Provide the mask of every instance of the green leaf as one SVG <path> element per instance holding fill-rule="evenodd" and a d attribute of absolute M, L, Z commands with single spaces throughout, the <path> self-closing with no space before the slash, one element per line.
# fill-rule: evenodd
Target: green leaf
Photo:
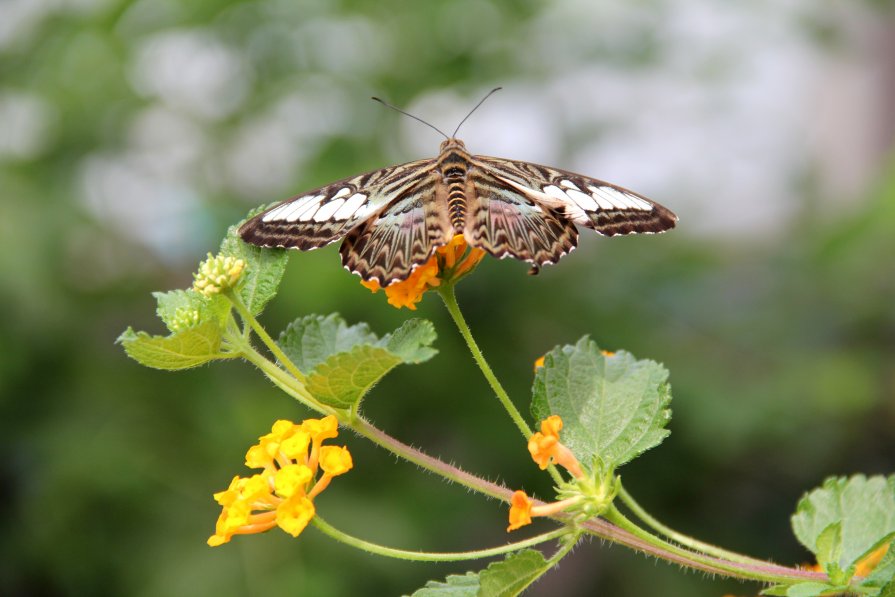
<path fill-rule="evenodd" d="M 362 344 L 378 345 L 380 341 L 365 322 L 350 326 L 335 312 L 327 316 L 309 315 L 300 318 L 291 323 L 281 334 L 278 343 L 280 347 L 293 363 L 303 372 L 309 372 L 332 355 L 349 351 L 355 346 Z"/>
<path fill-rule="evenodd" d="M 802 497 L 791 520 L 794 532 L 799 541 L 816 556 L 818 561 L 830 575 L 848 571 L 873 550 L 895 536 L 895 475 L 888 478 L 877 476 L 869 478 L 862 475 L 826 479 L 823 485 Z"/>
<path fill-rule="evenodd" d="M 221 244 L 220 253 L 226 256 L 231 256 L 242 259 L 246 262 L 246 267 L 238 283 L 237 290 L 242 300 L 252 314 L 257 315 L 263 311 L 264 307 L 275 295 L 284 274 L 288 255 L 285 249 L 262 248 L 247 244 L 239 238 L 238 230 L 244 221 L 228 228 L 227 235 Z M 249 214 L 249 218 L 264 208 L 258 208 Z"/>
<path fill-rule="evenodd" d="M 437 351 L 429 346 L 436 338 L 434 327 L 429 321 L 414 319 L 406 321 L 398 330 L 379 339 L 365 323 L 349 326 L 337 313 L 326 317 L 311 315 L 300 318 L 288 326 L 280 336 L 278 344 L 299 369 L 308 375 L 307 388 L 321 402 L 337 408 L 348 408 L 356 406 L 373 385 L 397 365 L 403 363 L 419 363 L 431 358 Z"/>
<path fill-rule="evenodd" d="M 434 326 L 430 321 L 421 319 L 409 319 L 391 335 L 386 335 L 378 344 L 393 354 L 399 357 L 404 363 L 415 364 L 427 361 L 437 354 L 437 350 L 430 346 L 436 338 Z"/>
<path fill-rule="evenodd" d="M 184 313 L 194 312 L 197 323 L 212 321 L 217 322 L 222 329 L 225 325 L 227 317 L 231 308 L 230 302 L 221 295 L 215 295 L 208 297 L 201 293 L 190 290 L 175 290 L 166 292 L 154 292 L 153 296 L 157 301 L 157 314 L 171 332 L 179 332 L 186 328 L 183 325 Z"/>
<path fill-rule="evenodd" d="M 411 597 L 477 597 L 479 590 L 479 578 L 477 573 L 472 572 L 468 572 L 464 575 L 450 575 L 446 578 L 446 582 L 434 581 L 428 581 L 424 587 L 414 592 Z"/>
<path fill-rule="evenodd" d="M 319 401 L 336 408 L 350 408 L 362 398 L 373 385 L 393 368 L 401 363 L 401 359 L 383 348 L 366 345 L 359 345 L 349 351 L 334 355 L 316 367 L 307 379 L 307 388 Z"/>
<path fill-rule="evenodd" d="M 478 597 L 510 597 L 518 595 L 535 581 L 550 568 L 550 564 L 544 560 L 543 554 L 536 550 L 524 550 L 510 555 L 503 561 L 493 563 L 486 569 L 479 574 L 481 586 Z"/>
<path fill-rule="evenodd" d="M 136 332 L 130 328 L 123 332 L 116 341 L 122 344 L 128 356 L 148 367 L 166 370 L 177 370 L 195 367 L 224 356 L 220 351 L 221 341 L 221 328 L 214 322 L 206 322 L 195 327 L 167 336 L 151 336 L 144 332 Z"/>
<path fill-rule="evenodd" d="M 830 595 L 839 595 L 843 593 L 844 587 L 838 587 L 830 584 L 811 581 L 806 581 L 788 585 L 777 585 L 764 590 L 760 593 L 763 595 L 786 597 L 820 597 Z"/>
<path fill-rule="evenodd" d="M 659 444 L 670 432 L 664 428 L 672 416 L 668 406 L 671 399 L 667 370 L 655 361 L 637 359 L 625 351 L 605 355 L 592 340 L 585 336 L 575 344 L 555 348 L 546 355 L 544 366 L 537 370 L 533 389 L 532 414 L 537 421 L 558 414 L 563 419 L 562 441 L 586 467 L 597 459 L 607 469 L 611 470 Z"/>
<path fill-rule="evenodd" d="M 484 570 L 478 573 L 468 572 L 464 576 L 453 575 L 447 577 L 446 582 L 430 581 L 421 589 L 414 592 L 411 597 L 512 597 L 518 595 L 548 570 L 550 565 L 538 550 L 524 550 L 510 555 L 502 561 L 492 563 Z"/>

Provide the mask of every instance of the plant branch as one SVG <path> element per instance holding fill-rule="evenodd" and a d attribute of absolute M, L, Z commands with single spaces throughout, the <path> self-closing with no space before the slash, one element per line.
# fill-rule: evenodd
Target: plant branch
<path fill-rule="evenodd" d="M 438 562 L 471 560 L 501 555 L 530 547 L 559 538 L 570 533 L 569 529 L 564 527 L 521 541 L 493 548 L 460 552 L 430 552 L 403 550 L 391 548 L 360 539 L 347 534 L 331 526 L 317 514 L 312 520 L 313 524 L 321 531 L 330 537 L 341 542 L 377 555 L 399 559 L 415 561 L 431 561 Z"/>

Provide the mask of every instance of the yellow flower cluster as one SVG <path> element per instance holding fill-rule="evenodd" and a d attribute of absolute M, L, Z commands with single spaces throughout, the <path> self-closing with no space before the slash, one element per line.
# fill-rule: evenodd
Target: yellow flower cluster
<path fill-rule="evenodd" d="M 444 281 L 456 281 L 474 269 L 486 253 L 481 249 L 469 247 L 463 235 L 459 234 L 454 236 L 450 243 L 437 249 L 434 255 L 425 263 L 416 267 L 407 279 L 390 284 L 384 288 L 388 303 L 397 308 L 405 307 L 411 310 L 416 310 L 416 304 L 420 302 L 425 292 L 440 285 Z M 382 288 L 377 280 L 361 281 L 361 284 L 375 293 Z"/>
<path fill-rule="evenodd" d="M 200 315 L 197 309 L 177 308 L 174 313 L 174 316 L 170 325 L 172 331 L 179 332 L 193 327 L 199 324 L 200 320 Z"/>
<path fill-rule="evenodd" d="M 223 290 L 234 287 L 245 267 L 245 261 L 231 256 L 213 256 L 208 252 L 208 258 L 200 264 L 199 270 L 194 276 L 195 280 L 193 286 L 194 290 L 208 296 L 219 293 Z"/>
<path fill-rule="evenodd" d="M 259 443 L 251 447 L 246 454 L 246 465 L 250 468 L 260 468 L 262 472 L 246 478 L 234 477 L 228 489 L 213 495 L 223 509 L 217 521 L 215 532 L 208 540 L 210 547 L 229 542 L 233 535 L 263 532 L 277 526 L 293 536 L 298 536 L 315 515 L 313 499 L 328 486 L 332 478 L 350 470 L 354 464 L 346 447 L 322 446 L 323 441 L 337 436 L 339 426 L 335 417 L 329 416 L 322 419 L 308 419 L 299 424 L 284 420 L 275 421 L 270 433 L 259 438 Z M 324 471 L 318 480 L 318 469 Z"/>

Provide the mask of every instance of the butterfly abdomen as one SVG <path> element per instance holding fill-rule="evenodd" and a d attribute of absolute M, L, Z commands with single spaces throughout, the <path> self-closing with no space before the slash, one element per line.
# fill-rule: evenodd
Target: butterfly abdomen
<path fill-rule="evenodd" d="M 447 192 L 449 218 L 455 231 L 462 232 L 465 224 L 467 212 L 467 197 L 466 192 L 467 184 L 468 162 L 463 156 L 457 153 L 451 152 L 444 156 L 440 161 L 439 166 Z"/>

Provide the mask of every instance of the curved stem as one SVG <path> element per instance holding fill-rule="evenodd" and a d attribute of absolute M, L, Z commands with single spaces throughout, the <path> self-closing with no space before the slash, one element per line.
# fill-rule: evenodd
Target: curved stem
<path fill-rule="evenodd" d="M 703 542 L 667 527 L 652 516 L 620 485 L 618 496 L 632 513 L 649 527 L 674 541 L 695 551 L 736 562 L 756 564 L 766 564 L 766 562 Z"/>
<path fill-rule="evenodd" d="M 489 366 L 473 337 L 469 327 L 464 318 L 457 302 L 453 284 L 445 283 L 438 287 L 438 291 L 449 313 L 457 326 L 473 357 L 489 384 L 503 406 L 526 440 L 532 435 L 532 431 L 528 426 L 521 414 L 515 406 Z"/>
<path fill-rule="evenodd" d="M 406 560 L 438 562 L 471 560 L 501 555 L 537 545 L 544 542 L 559 538 L 571 532 L 566 528 L 562 528 L 518 542 L 488 549 L 458 552 L 429 552 L 394 549 L 360 539 L 347 534 L 331 526 L 317 514 L 312 520 L 313 524 L 325 534 L 334 539 L 341 542 L 377 555 Z"/>
<path fill-rule="evenodd" d="M 438 292 L 477 364 L 501 403 L 526 440 L 530 438 L 533 433 L 491 369 L 475 340 L 467 323 L 464 318 L 457 302 L 453 283 L 444 283 L 438 288 Z M 547 469 L 554 482 L 558 485 L 565 481 L 555 466 L 551 463 Z"/>
<path fill-rule="evenodd" d="M 227 289 L 224 294 L 234 306 L 244 322 L 248 324 L 264 344 L 290 374 L 303 384 L 306 380 L 305 376 L 282 350 L 259 323 L 244 304 L 236 291 L 232 289 Z"/>
<path fill-rule="evenodd" d="M 790 582 L 810 580 L 823 581 L 827 578 L 823 573 L 795 569 L 760 561 L 753 563 L 730 562 L 722 558 L 708 558 L 667 543 L 630 523 L 624 527 L 615 525 L 606 520 L 597 518 L 584 523 L 580 526 L 588 532 L 604 539 L 682 566 L 724 576 L 768 582 Z M 363 419 L 358 419 L 350 428 L 385 449 L 406 460 L 479 493 L 507 502 L 511 500 L 512 490 L 480 478 L 430 456 L 389 436 Z M 563 515 L 553 517 L 560 522 L 564 521 Z M 535 499 L 536 506 L 545 504 Z"/>
<path fill-rule="evenodd" d="M 312 410 L 325 415 L 338 414 L 335 410 L 320 403 L 307 391 L 303 383 L 279 367 L 261 354 L 239 335 L 230 341 L 239 349 L 239 355 L 258 367 L 266 377 L 287 394 L 300 402 Z"/>

